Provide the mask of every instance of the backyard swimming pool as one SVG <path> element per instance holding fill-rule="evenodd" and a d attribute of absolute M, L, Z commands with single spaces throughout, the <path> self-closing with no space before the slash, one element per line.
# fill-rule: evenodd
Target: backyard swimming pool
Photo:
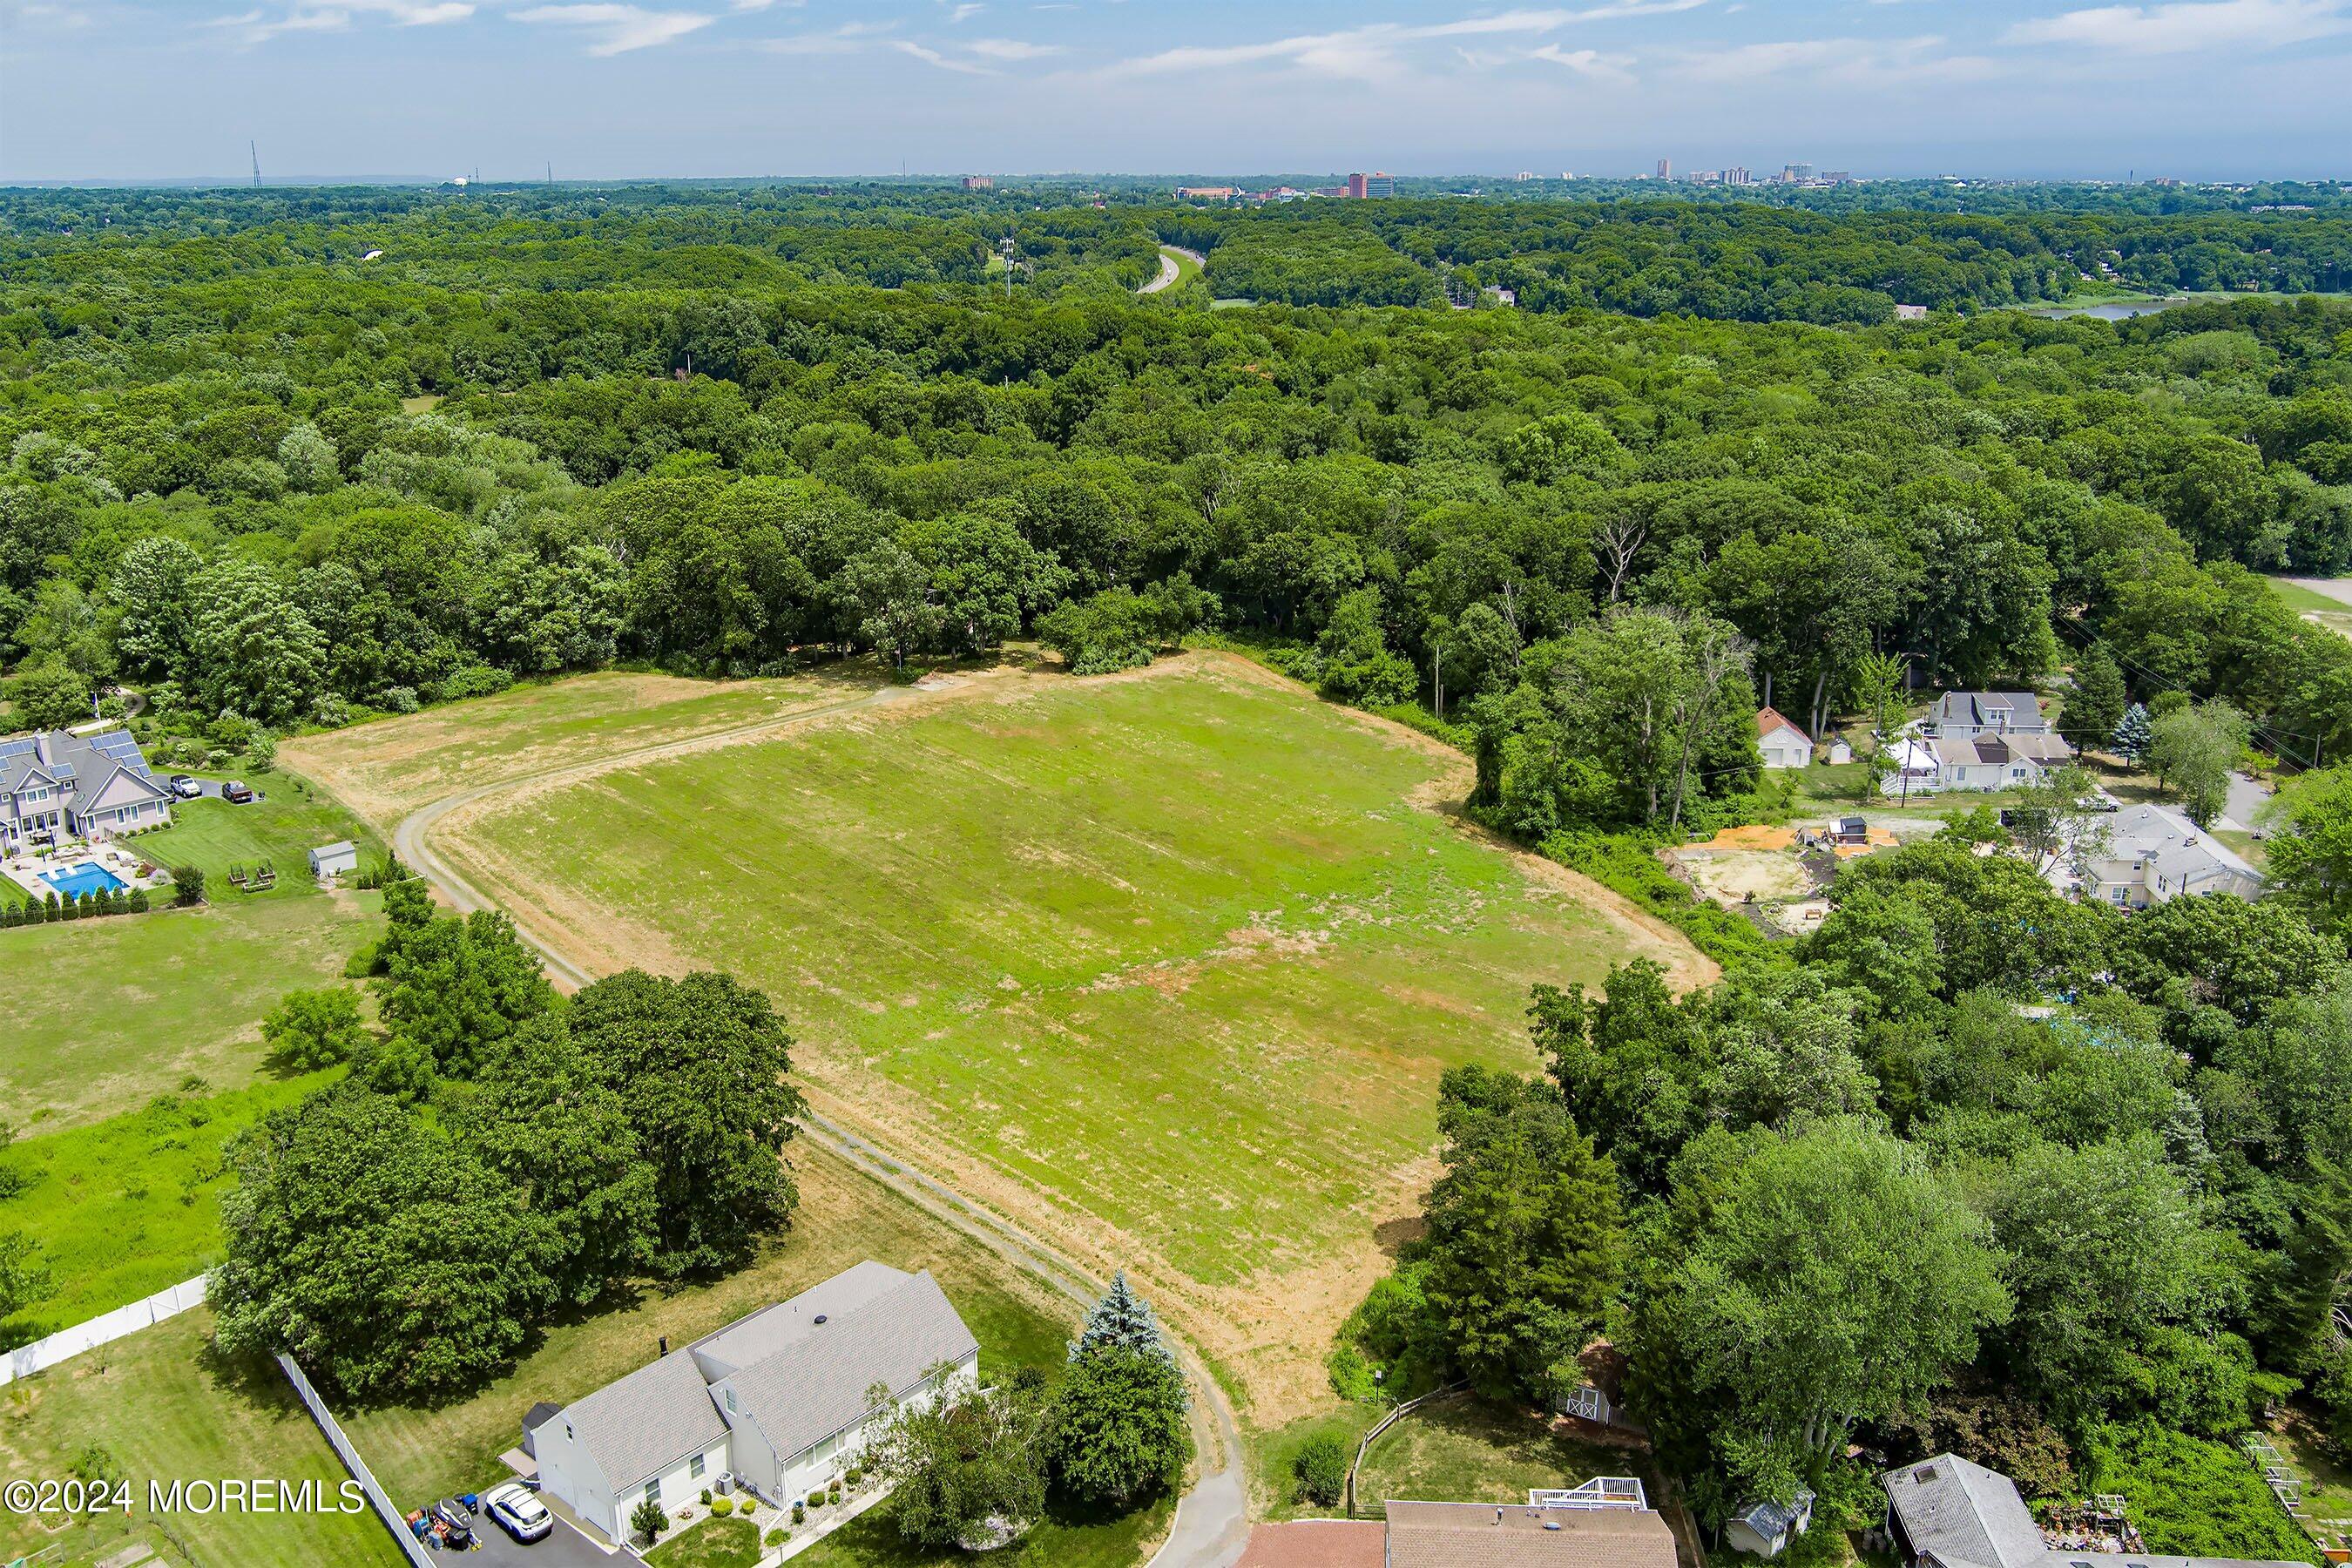
<path fill-rule="evenodd" d="M 41 879 L 66 897 L 79 897 L 100 892 L 120 891 L 129 885 L 97 862 L 85 862 L 61 871 L 42 872 Z"/>

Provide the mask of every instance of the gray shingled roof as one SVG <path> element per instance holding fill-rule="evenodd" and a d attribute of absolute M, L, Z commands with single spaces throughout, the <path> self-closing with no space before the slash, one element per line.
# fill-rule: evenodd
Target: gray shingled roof
<path fill-rule="evenodd" d="M 783 1302 L 771 1306 L 717 1331 L 688 1347 L 697 1352 L 706 1376 L 715 1381 L 783 1352 L 816 1328 L 815 1318 L 838 1319 L 908 1283 L 917 1277 L 875 1261 L 866 1260 Z"/>
<path fill-rule="evenodd" d="M 756 1423 L 779 1458 L 785 1460 L 863 1418 L 869 1411 L 866 1392 L 878 1382 L 901 1395 L 919 1383 L 935 1366 L 976 1353 L 977 1342 L 929 1272 L 909 1277 L 879 1265 L 863 1265 L 787 1303 L 810 1321 L 803 1331 L 793 1333 L 775 1308 L 711 1338 L 740 1349 L 781 1340 L 761 1357 L 720 1380 L 736 1391 L 739 1412 Z M 815 1327 L 810 1300 L 840 1286 L 838 1296 L 861 1300 Z M 872 1290 L 878 1279 L 863 1268 L 898 1276 L 886 1289 Z M 707 1358 L 714 1353 L 710 1340 L 698 1347 Z"/>
<path fill-rule="evenodd" d="M 1960 691 L 1943 694 L 1931 713 L 1932 720 L 1938 724 L 1990 725 L 1995 721 L 1987 710 L 2005 706 L 2011 710 L 2009 722 L 2011 728 L 2041 725 L 2042 718 L 2038 698 L 2032 692 L 2000 692 Z"/>
<path fill-rule="evenodd" d="M 612 1493 L 622 1494 L 688 1456 L 723 1440 L 728 1430 L 689 1351 L 681 1348 L 565 1407 L 558 1417 L 570 1425 L 574 1437 L 602 1471 Z"/>
<path fill-rule="evenodd" d="M 1998 1472 L 1948 1453 L 1885 1473 L 1883 1482 L 1912 1549 L 1922 1555 L 1931 1554 L 1947 1568 L 2041 1568 L 2049 1552 L 2038 1526 L 2013 1482 Z"/>
<path fill-rule="evenodd" d="M 2219 868 L 2261 882 L 2263 875 L 2233 850 L 2180 814 L 2149 802 L 2119 811 L 2107 824 L 2108 858 L 2150 861 L 2177 885 L 2191 878 L 2208 878 Z"/>

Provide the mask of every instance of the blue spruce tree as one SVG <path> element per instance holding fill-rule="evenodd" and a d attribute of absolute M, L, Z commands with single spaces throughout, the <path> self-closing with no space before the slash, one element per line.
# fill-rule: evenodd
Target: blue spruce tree
<path fill-rule="evenodd" d="M 2152 745 L 2152 722 L 2147 707 L 2135 701 L 2125 711 L 2115 731 L 2112 742 L 2114 751 L 2126 761 L 2137 762 Z"/>
<path fill-rule="evenodd" d="M 1090 1311 L 1077 1341 L 1071 1345 L 1068 1355 L 1073 1360 L 1099 1346 L 1117 1346 L 1129 1348 L 1174 1364 L 1173 1353 L 1164 1342 L 1150 1304 L 1132 1290 L 1121 1269 L 1100 1302 Z"/>

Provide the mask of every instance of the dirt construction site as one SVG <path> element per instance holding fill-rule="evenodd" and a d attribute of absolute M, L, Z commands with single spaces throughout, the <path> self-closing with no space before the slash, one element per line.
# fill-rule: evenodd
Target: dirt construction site
<path fill-rule="evenodd" d="M 1770 931 L 1800 935 L 1816 927 L 1828 910 L 1824 895 L 1839 862 L 1895 847 L 1900 841 L 1893 827 L 1867 823 L 1859 833 L 1839 831 L 1839 818 L 1784 826 L 1748 826 L 1723 830 L 1708 840 L 1661 851 L 1662 860 L 1698 893 L 1727 909 L 1742 911 Z"/>

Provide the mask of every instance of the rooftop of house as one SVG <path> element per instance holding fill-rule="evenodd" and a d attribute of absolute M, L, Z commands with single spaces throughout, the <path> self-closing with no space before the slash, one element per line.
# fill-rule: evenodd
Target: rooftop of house
<path fill-rule="evenodd" d="M 1276 1523 L 1260 1523 L 1253 1528 L 1244 1551 L 1234 1568 L 1387 1568 L 1387 1527 L 1379 1521 L 1311 1520 Z"/>
<path fill-rule="evenodd" d="M 1675 1568 L 1675 1537 L 1659 1514 L 1647 1509 L 1550 1507 L 1393 1500 L 1386 1503 L 1389 1568 Z"/>
<path fill-rule="evenodd" d="M 2018 757 L 2046 764 L 2072 760 L 2073 752 L 2065 740 L 2053 734 L 2012 731 L 1984 733 L 1970 737 L 1938 735 L 1927 742 L 1942 763 L 1953 766 L 1983 765 L 2003 766 Z"/>
<path fill-rule="evenodd" d="M 2038 697 L 2032 692 L 1957 691 L 1942 694 L 1927 717 L 1940 728 L 1954 725 L 1999 729 L 2039 728 L 2044 723 Z"/>
<path fill-rule="evenodd" d="M 1744 1522 L 1759 1534 L 1768 1537 L 1778 1535 L 1809 1517 L 1815 1496 L 1810 1489 L 1801 1489 L 1788 1503 L 1764 1500 L 1752 1502 L 1733 1516 L 1734 1520 Z"/>
<path fill-rule="evenodd" d="M 1782 728 L 1791 731 L 1810 746 L 1811 740 L 1802 730 L 1769 705 L 1759 710 L 1755 718 L 1759 738 L 1768 738 Z"/>
<path fill-rule="evenodd" d="M 0 739 L 0 794 L 10 794 L 22 787 L 27 778 L 36 775 L 92 792 L 107 784 L 117 768 L 131 772 L 143 781 L 152 782 L 146 761 L 128 731 L 115 727 L 83 736 L 64 731 L 41 731 Z"/>
<path fill-rule="evenodd" d="M 1905 1537 L 1916 1553 L 1933 1556 L 1945 1568 L 2039 1568 L 2047 1550 L 2042 1535 L 2015 1485 L 2004 1475 L 1948 1452 L 1885 1473 L 1881 1479 Z"/>
<path fill-rule="evenodd" d="M 2107 852 L 2101 859 L 2152 862 L 2159 875 L 2178 879 L 2223 869 L 2260 882 L 2263 875 L 2247 860 L 2178 811 L 2152 803 L 2142 803 L 2116 813 L 2107 822 Z"/>
<path fill-rule="evenodd" d="M 754 1423 L 780 1458 L 788 1458 L 869 1415 L 866 1394 L 877 1382 L 903 1395 L 939 1365 L 976 1352 L 977 1342 L 928 1271 L 913 1275 L 868 1260 L 783 1302 L 770 1306 L 628 1374 L 556 1413 L 617 1494 L 725 1438 L 730 1426 L 720 1409 L 724 1388 L 732 1387 L 737 1415 Z"/>

